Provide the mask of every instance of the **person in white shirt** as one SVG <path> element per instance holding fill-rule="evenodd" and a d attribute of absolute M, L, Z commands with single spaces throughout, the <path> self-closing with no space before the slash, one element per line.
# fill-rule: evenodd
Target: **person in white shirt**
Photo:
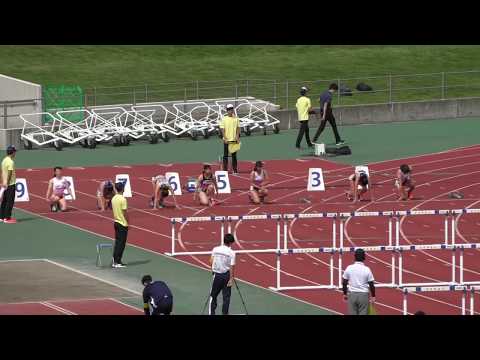
<path fill-rule="evenodd" d="M 67 210 L 67 203 L 64 195 L 71 195 L 70 182 L 66 178 L 62 176 L 62 167 L 54 167 L 54 177 L 51 179 L 49 181 L 46 197 L 47 202 L 49 202 L 50 206 L 52 212 L 61 211 L 63 212 Z"/>
<path fill-rule="evenodd" d="M 374 278 L 370 268 L 364 264 L 365 258 L 365 252 L 362 248 L 355 251 L 355 263 L 346 268 L 343 275 L 343 288 L 344 300 L 348 301 L 349 315 L 368 315 L 369 297 L 369 290 L 371 294 L 370 302 L 375 303 L 375 293 Z"/>
<path fill-rule="evenodd" d="M 220 292 L 222 292 L 223 301 L 222 310 L 222 315 L 228 315 L 231 295 L 231 289 L 234 279 L 235 254 L 231 247 L 235 240 L 233 234 L 226 234 L 224 237 L 224 244 L 220 246 L 215 247 L 212 251 L 210 262 L 214 276 L 210 293 L 209 304 L 209 315 L 215 315 L 215 311 L 217 306 L 217 298 Z"/>

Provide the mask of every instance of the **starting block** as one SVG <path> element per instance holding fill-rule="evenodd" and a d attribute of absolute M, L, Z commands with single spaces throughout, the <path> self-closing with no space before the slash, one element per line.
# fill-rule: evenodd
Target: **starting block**
<path fill-rule="evenodd" d="M 315 156 L 322 156 L 326 155 L 325 146 L 325 144 L 319 144 L 315 143 L 314 146 L 314 151 Z"/>
<path fill-rule="evenodd" d="M 110 247 L 112 259 L 113 257 L 113 244 L 111 243 L 98 243 L 96 246 L 97 253 L 96 264 L 97 267 L 102 267 L 101 257 L 101 253 L 102 249 L 109 248 Z"/>

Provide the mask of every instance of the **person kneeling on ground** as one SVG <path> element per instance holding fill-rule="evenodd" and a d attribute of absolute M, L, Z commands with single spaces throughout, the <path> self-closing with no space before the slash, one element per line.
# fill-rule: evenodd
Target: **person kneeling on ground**
<path fill-rule="evenodd" d="M 353 200 L 354 204 L 357 200 L 361 200 L 363 195 L 367 192 L 368 188 L 369 180 L 367 173 L 363 171 L 358 171 L 360 172 L 356 172 L 349 177 L 350 186 L 350 190 L 347 194 L 347 200 Z"/>
<path fill-rule="evenodd" d="M 398 191 L 399 196 L 399 200 L 405 201 L 405 200 L 414 198 L 412 193 L 415 188 L 415 184 L 411 176 L 412 167 L 406 164 L 402 164 L 397 172 L 397 178 L 395 182 L 395 185 Z"/>
<path fill-rule="evenodd" d="M 215 205 L 216 201 L 214 195 L 217 190 L 217 184 L 210 165 L 204 165 L 202 173 L 198 178 L 196 182 L 196 190 L 194 193 L 194 200 L 195 202 L 198 193 L 199 200 L 201 205 L 207 206 L 211 206 Z"/>
<path fill-rule="evenodd" d="M 172 311 L 173 305 L 173 296 L 169 288 L 165 282 L 157 280 L 158 281 L 153 281 L 151 275 L 144 275 L 141 280 L 144 287 L 143 294 L 144 309 L 145 315 L 149 316 L 154 315 L 170 315 Z"/>
<path fill-rule="evenodd" d="M 102 182 L 101 182 L 97 191 L 97 206 L 101 211 L 105 211 L 106 207 L 107 208 L 111 209 L 111 200 L 115 194 L 113 182 L 111 180 L 107 180 Z"/>
<path fill-rule="evenodd" d="M 66 178 L 62 176 L 62 172 L 63 168 L 58 166 L 54 168 L 54 177 L 51 179 L 49 181 L 48 187 L 46 195 L 46 200 L 50 203 L 50 207 L 52 212 L 61 211 L 63 212 L 67 210 L 67 203 L 64 195 L 71 195 L 70 182 Z"/>
<path fill-rule="evenodd" d="M 153 191 L 153 195 L 151 199 L 151 203 L 150 204 L 152 208 L 165 208 L 164 199 L 168 197 L 171 192 L 173 199 L 176 208 L 177 204 L 173 189 L 164 175 L 158 175 L 152 178 Z"/>
<path fill-rule="evenodd" d="M 262 162 L 261 161 L 257 161 L 254 168 L 251 173 L 250 178 L 251 182 L 250 191 L 250 198 L 253 203 L 258 204 L 261 202 L 264 202 L 265 197 L 268 196 L 268 191 L 266 187 L 268 184 L 268 175 L 266 171 Z"/>

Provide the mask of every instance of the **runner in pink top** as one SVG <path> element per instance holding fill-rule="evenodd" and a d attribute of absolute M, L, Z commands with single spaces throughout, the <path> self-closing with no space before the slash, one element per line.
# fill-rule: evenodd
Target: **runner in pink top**
<path fill-rule="evenodd" d="M 50 204 L 51 211 L 55 212 L 60 210 L 61 211 L 67 211 L 67 203 L 65 197 L 66 194 L 71 194 L 69 181 L 62 176 L 62 167 L 54 167 L 54 176 L 49 182 L 47 191 L 46 195 L 46 199 Z"/>

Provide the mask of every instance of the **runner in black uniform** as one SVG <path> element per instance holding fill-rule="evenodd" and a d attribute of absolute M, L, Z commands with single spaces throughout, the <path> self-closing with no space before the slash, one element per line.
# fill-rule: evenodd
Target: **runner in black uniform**
<path fill-rule="evenodd" d="M 198 178 L 196 184 L 196 190 L 194 194 L 194 201 L 196 200 L 197 192 L 201 204 L 207 206 L 211 206 L 215 205 L 216 201 L 214 198 L 214 195 L 217 190 L 216 181 L 211 169 L 211 165 L 204 165 L 202 173 Z"/>

